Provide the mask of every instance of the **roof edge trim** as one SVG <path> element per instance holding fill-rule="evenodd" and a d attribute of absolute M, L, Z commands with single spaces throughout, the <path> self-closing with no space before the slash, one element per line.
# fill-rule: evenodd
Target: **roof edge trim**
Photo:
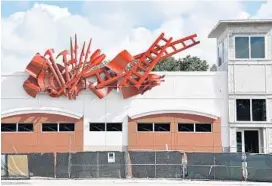
<path fill-rule="evenodd" d="M 157 110 L 159 111 L 154 111 L 146 112 L 138 114 L 129 114 L 128 116 L 132 119 L 134 119 L 146 116 L 157 114 L 172 114 L 170 113 L 178 114 L 176 113 L 185 114 L 192 114 L 200 116 L 202 116 L 214 119 L 219 119 L 217 118 L 221 117 L 213 114 L 196 111 L 188 110 Z"/>
<path fill-rule="evenodd" d="M 10 109 L 5 111 L 1 113 L 1 116 L 2 118 L 16 115 L 23 114 L 38 113 L 55 114 L 61 115 L 74 118 L 77 119 L 79 119 L 84 115 L 67 110 L 61 108 L 43 107 L 38 108 L 32 107 L 28 107 L 26 108 L 22 108 Z"/>

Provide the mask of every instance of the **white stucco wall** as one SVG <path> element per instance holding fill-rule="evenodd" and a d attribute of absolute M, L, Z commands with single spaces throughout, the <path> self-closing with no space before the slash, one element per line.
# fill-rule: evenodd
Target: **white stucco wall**
<path fill-rule="evenodd" d="M 217 37 L 217 43 L 222 42 L 223 39 L 228 38 L 228 60 L 218 69 L 228 72 L 229 115 L 229 123 L 231 128 L 230 133 L 230 139 L 231 149 L 234 153 L 236 150 L 236 128 L 249 128 L 262 129 L 263 133 L 263 137 L 261 141 L 264 141 L 264 151 L 266 153 L 272 152 L 272 146 L 268 145 L 272 142 L 272 137 L 269 132 L 272 128 L 272 54 L 272 23 L 229 23 L 225 30 Z M 234 36 L 240 36 L 242 35 L 246 36 L 251 35 L 265 35 L 265 59 L 258 60 L 248 59 L 235 59 L 235 47 Z M 259 98 L 267 100 L 267 121 L 263 122 L 236 122 L 236 105 L 235 100 L 239 98 L 242 99 L 250 99 Z"/>
<path fill-rule="evenodd" d="M 45 94 L 41 93 L 35 98 L 28 96 L 23 89 L 23 82 L 27 79 L 28 75 L 22 72 L 11 75 L 2 75 L 2 98 L 2 111 L 1 109 L 2 116 L 10 115 L 14 113 L 27 112 L 57 112 L 62 113 L 76 117 L 80 117 L 84 116 L 84 150 L 124 150 L 127 146 L 127 129 L 128 117 L 136 117 L 149 114 L 158 113 L 193 113 L 213 117 L 222 117 L 222 144 L 224 148 L 229 146 L 228 116 L 227 80 L 227 76 L 226 72 L 170 72 L 160 73 L 166 75 L 165 82 L 142 95 L 127 99 L 123 99 L 120 93 L 115 90 L 109 94 L 106 98 L 102 99 L 97 98 L 91 91 L 87 90 L 80 93 L 76 100 L 70 100 L 63 96 L 59 98 L 52 98 Z M 123 122 L 123 132 L 89 132 L 89 122 Z"/>

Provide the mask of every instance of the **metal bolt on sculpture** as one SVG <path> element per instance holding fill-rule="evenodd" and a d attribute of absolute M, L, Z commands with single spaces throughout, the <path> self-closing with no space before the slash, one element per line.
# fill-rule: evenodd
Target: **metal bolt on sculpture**
<path fill-rule="evenodd" d="M 91 46 L 92 40 L 90 40 L 85 51 L 85 41 L 81 49 L 80 55 L 78 55 L 79 48 L 77 42 L 77 36 L 75 35 L 74 45 L 70 37 L 70 50 L 64 50 L 55 57 L 54 54 L 54 49 L 48 49 L 43 56 L 37 53 L 27 66 L 25 71 L 30 74 L 30 75 L 23 85 L 24 89 L 30 96 L 35 97 L 40 92 L 45 92 L 52 97 L 59 97 L 63 95 L 67 96 L 70 99 L 75 99 L 79 92 L 87 88 L 87 87 L 101 99 L 110 93 L 114 89 L 120 88 L 123 98 L 128 98 L 138 94 L 142 94 L 163 82 L 164 76 L 150 73 L 157 63 L 163 59 L 185 50 L 200 43 L 194 39 L 198 36 L 195 34 L 172 42 L 172 38 L 166 39 L 163 32 L 155 41 L 147 51 L 133 56 L 126 50 L 124 50 L 118 54 L 115 58 L 105 65 L 100 65 L 106 56 L 98 49 L 91 54 Z M 62 65 L 57 63 L 55 59 L 62 57 Z"/>

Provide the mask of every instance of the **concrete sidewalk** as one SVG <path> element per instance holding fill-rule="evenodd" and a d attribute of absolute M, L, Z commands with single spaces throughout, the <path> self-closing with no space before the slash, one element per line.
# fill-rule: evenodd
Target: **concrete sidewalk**
<path fill-rule="evenodd" d="M 222 186 L 238 185 L 249 186 L 257 186 L 259 185 L 264 186 L 268 186 L 272 185 L 272 183 L 256 182 L 248 182 L 226 181 L 201 181 L 179 180 L 150 180 L 146 179 L 142 180 L 137 179 L 125 180 L 104 179 L 94 180 L 64 180 L 56 179 L 52 180 L 40 179 L 33 179 L 29 180 L 2 180 L 1 183 L 3 185 L 10 185 L 23 186 L 27 185 L 48 186 L 63 186 L 61 185 L 70 186 L 89 186 L 93 185 L 98 186 L 105 186 L 120 185 L 127 186 L 125 185 L 134 186 L 155 186 L 165 184 L 169 185 L 190 186 L 200 186 L 198 185 L 205 186 L 217 185 Z"/>

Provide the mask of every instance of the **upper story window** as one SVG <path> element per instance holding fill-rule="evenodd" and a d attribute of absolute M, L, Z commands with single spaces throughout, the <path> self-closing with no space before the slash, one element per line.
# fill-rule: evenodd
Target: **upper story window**
<path fill-rule="evenodd" d="M 237 99 L 236 102 L 236 117 L 237 121 L 266 121 L 266 100 L 264 99 Z"/>
<path fill-rule="evenodd" d="M 223 42 L 219 43 L 217 50 L 219 51 L 217 51 L 218 55 L 218 67 L 220 67 L 223 63 L 227 61 L 228 55 L 228 38 L 225 38 Z"/>
<path fill-rule="evenodd" d="M 218 67 L 222 65 L 224 62 L 224 50 L 223 43 L 220 43 L 218 46 Z"/>
<path fill-rule="evenodd" d="M 228 59 L 228 38 L 225 38 L 223 46 L 223 52 L 224 50 L 223 55 L 224 56 L 223 59 L 224 59 L 223 62 L 226 62 Z"/>
<path fill-rule="evenodd" d="M 263 36 L 235 36 L 235 58 L 240 59 L 264 59 L 265 57 L 265 37 Z"/>

